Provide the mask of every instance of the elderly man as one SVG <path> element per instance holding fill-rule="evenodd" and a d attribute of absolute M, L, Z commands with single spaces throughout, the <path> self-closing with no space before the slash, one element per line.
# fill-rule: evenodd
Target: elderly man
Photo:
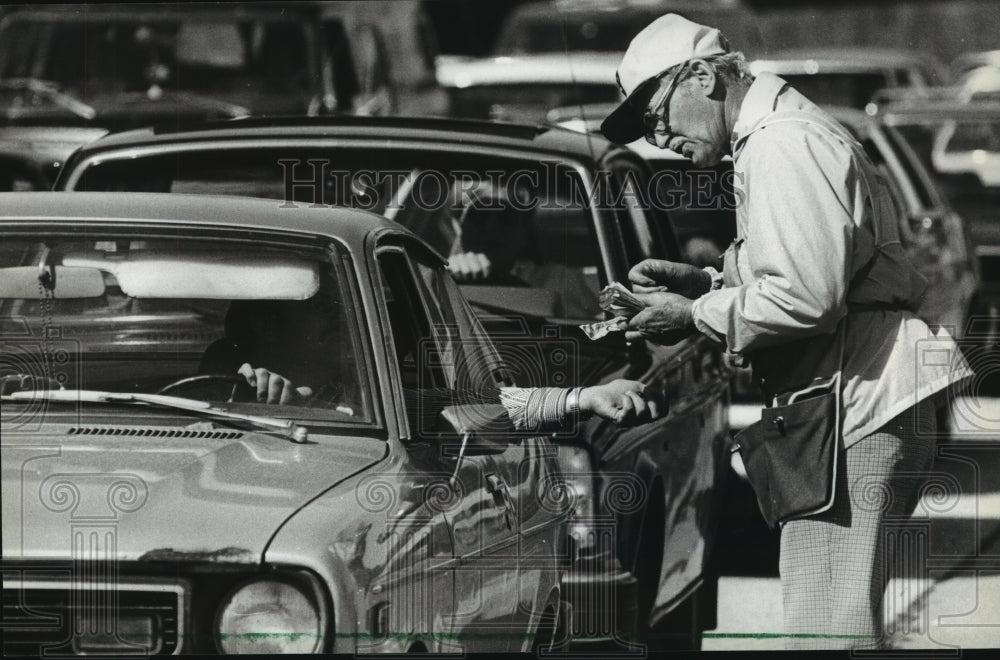
<path fill-rule="evenodd" d="M 624 145 L 640 138 L 688 157 L 698 166 L 711 166 L 731 154 L 744 202 L 737 210 L 737 239 L 725 253 L 723 272 L 651 259 L 636 265 L 629 274 L 635 290 L 651 306 L 630 320 L 630 336 L 667 344 L 696 331 L 724 344 L 737 361 L 749 361 L 769 405 L 822 376 L 840 373 L 840 453 L 829 473 L 836 487 L 824 511 L 783 524 L 780 565 L 787 645 L 794 648 L 830 646 L 871 647 L 882 643 L 882 599 L 889 567 L 882 565 L 885 521 L 909 517 L 916 505 L 921 480 L 913 478 L 932 466 L 935 428 L 934 395 L 972 374 L 945 330 L 932 331 L 913 312 L 926 284 L 909 263 L 899 240 L 896 210 L 881 177 L 855 140 L 816 106 L 777 77 L 766 72 L 753 79 L 740 53 L 731 52 L 722 34 L 671 13 L 656 20 L 633 39 L 618 68 L 618 82 L 627 99 L 604 122 L 601 129 L 610 140 Z M 951 360 L 931 362 L 920 351 L 929 342 L 950 352 Z"/>

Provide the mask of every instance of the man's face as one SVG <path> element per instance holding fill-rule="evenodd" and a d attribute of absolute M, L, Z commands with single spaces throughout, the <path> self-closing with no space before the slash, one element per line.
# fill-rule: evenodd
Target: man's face
<path fill-rule="evenodd" d="M 710 81 L 696 75 L 680 82 L 659 109 L 649 108 L 650 112 L 658 112 L 661 120 L 658 127 L 647 135 L 660 148 L 669 149 L 691 160 L 697 167 L 710 167 L 718 164 L 727 153 L 729 146 L 729 132 L 726 128 L 722 101 L 712 97 L 710 84 L 713 88 L 717 80 L 713 74 Z M 669 79 L 660 83 L 668 86 Z"/>

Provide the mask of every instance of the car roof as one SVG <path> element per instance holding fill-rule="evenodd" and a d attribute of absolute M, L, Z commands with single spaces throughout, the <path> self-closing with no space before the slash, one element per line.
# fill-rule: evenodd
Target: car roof
<path fill-rule="evenodd" d="M 539 125 L 428 117 L 344 117 L 245 118 L 194 125 L 185 130 L 147 128 L 112 134 L 83 146 L 74 157 L 79 158 L 102 152 L 138 147 L 205 141 L 252 139 L 314 139 L 333 138 L 393 141 L 398 140 L 448 143 L 482 147 L 493 147 L 545 153 L 568 158 L 593 166 L 605 153 L 618 147 L 599 136 L 587 136 L 562 128 Z"/>
<path fill-rule="evenodd" d="M 891 124 L 911 123 L 924 120 L 931 121 L 941 121 L 951 119 L 958 121 L 1000 121 L 1000 102 L 970 102 L 949 101 L 945 102 L 928 102 L 917 105 L 913 104 L 887 105 L 879 108 L 876 115 L 883 118 L 886 123 Z"/>
<path fill-rule="evenodd" d="M 185 226 L 196 224 L 214 228 L 283 231 L 307 235 L 321 235 L 339 239 L 353 251 L 361 251 L 366 236 L 373 231 L 386 228 L 409 234 L 406 230 L 396 223 L 374 213 L 348 208 L 299 204 L 285 209 L 279 200 L 238 197 L 167 193 L 75 192 L 0 192 L 0 225 L 23 220 L 43 221 L 67 220 L 82 224 L 96 222 L 135 226 L 137 222 Z"/>
<path fill-rule="evenodd" d="M 511 16 L 546 19 L 550 22 L 559 22 L 564 15 L 585 17 L 607 15 L 619 12 L 639 12 L 652 15 L 658 15 L 670 12 L 678 12 L 682 13 L 686 10 L 720 9 L 724 10 L 737 3 L 729 2 L 710 3 L 705 0 L 541 0 L 520 5 L 511 12 Z"/>
<path fill-rule="evenodd" d="M 878 72 L 890 69 L 916 69 L 936 75 L 940 67 L 934 60 L 920 53 L 903 49 L 889 49 L 856 47 L 834 48 L 785 49 L 770 52 L 765 56 L 756 58 L 749 63 L 752 72 L 768 71 L 781 75 L 813 73 L 853 73 Z"/>
<path fill-rule="evenodd" d="M 622 57 L 617 53 L 574 51 L 569 53 L 546 53 L 480 58 L 471 58 L 456 56 L 442 56 L 437 59 L 437 80 L 442 86 L 463 88 L 478 85 L 541 83 L 578 83 L 615 85 L 616 69 Z"/>
<path fill-rule="evenodd" d="M 237 20 L 244 16 L 261 17 L 268 16 L 281 17 L 293 12 L 301 13 L 314 12 L 316 8 L 309 2 L 285 2 L 264 2 L 200 3 L 196 2 L 176 3 L 90 3 L 84 8 L 79 4 L 38 4 L 7 7 L 0 14 L 0 18 L 15 17 L 44 17 L 48 19 L 64 21 L 89 21 L 98 18 L 102 21 L 114 20 L 131 21 L 138 17 L 159 16 L 179 19 L 192 16 L 208 16 L 221 17 Z"/>

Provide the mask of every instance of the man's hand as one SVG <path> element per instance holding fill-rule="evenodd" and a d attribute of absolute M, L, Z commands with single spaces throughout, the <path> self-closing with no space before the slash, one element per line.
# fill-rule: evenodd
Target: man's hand
<path fill-rule="evenodd" d="M 625 337 L 627 341 L 635 341 L 643 338 L 662 345 L 671 345 L 677 343 L 695 331 L 691 309 L 693 304 L 691 300 L 675 293 L 656 292 L 658 293 L 635 293 L 636 297 L 649 306 L 630 319 Z"/>
<path fill-rule="evenodd" d="M 306 399 L 313 394 L 312 388 L 306 386 L 295 387 L 289 379 L 263 368 L 254 368 L 248 363 L 243 363 L 238 370 L 238 374 L 246 378 L 248 384 L 256 389 L 257 401 L 282 405 Z"/>
<path fill-rule="evenodd" d="M 636 425 L 659 418 L 659 408 L 655 399 L 646 395 L 643 384 L 636 381 L 617 379 L 606 384 L 584 388 L 580 393 L 579 402 L 581 412 L 590 412 L 620 424 Z"/>
<path fill-rule="evenodd" d="M 448 268 L 457 282 L 466 282 L 483 281 L 490 277 L 493 270 L 491 261 L 485 254 L 476 252 L 467 252 L 450 256 L 448 262 Z"/>
<path fill-rule="evenodd" d="M 646 259 L 633 266 L 629 273 L 629 279 L 636 293 L 672 292 L 690 299 L 695 299 L 711 290 L 712 278 L 709 273 L 692 265 L 657 259 Z"/>

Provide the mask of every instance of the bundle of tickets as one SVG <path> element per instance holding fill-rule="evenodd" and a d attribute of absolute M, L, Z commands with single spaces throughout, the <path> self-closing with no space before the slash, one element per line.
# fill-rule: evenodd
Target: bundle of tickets
<path fill-rule="evenodd" d="M 599 301 L 600 307 L 607 312 L 615 314 L 614 318 L 604 321 L 585 324 L 579 326 L 591 340 L 599 339 L 611 332 L 624 331 L 627 327 L 628 321 L 640 311 L 645 308 L 646 304 L 637 299 L 627 288 L 617 282 L 612 282 L 601 291 Z"/>

